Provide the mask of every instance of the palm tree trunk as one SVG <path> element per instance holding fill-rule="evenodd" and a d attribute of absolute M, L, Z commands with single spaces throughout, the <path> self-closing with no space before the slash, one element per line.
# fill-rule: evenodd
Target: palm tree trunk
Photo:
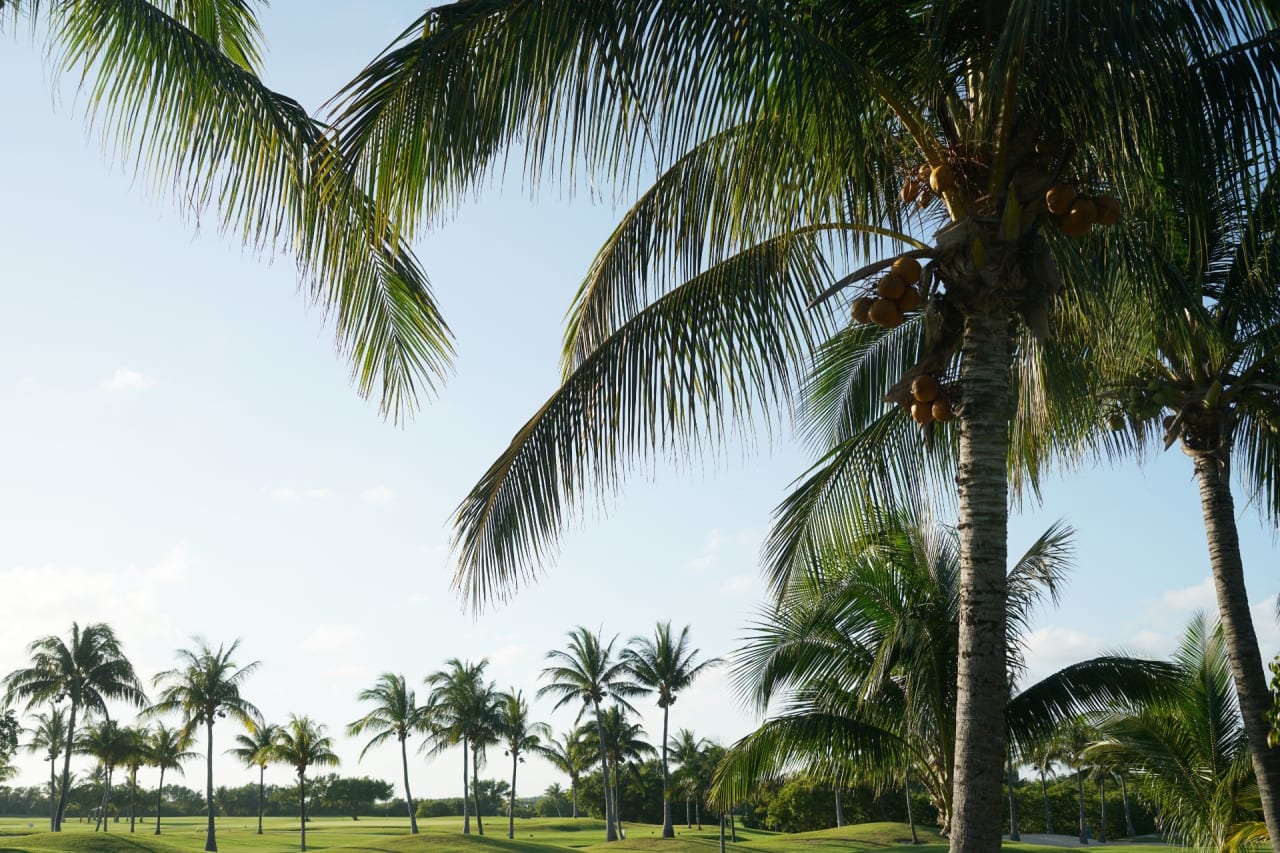
<path fill-rule="evenodd" d="M 957 479 L 959 490 L 960 577 L 959 652 L 957 684 L 954 795 L 950 853 L 990 853 L 1001 848 L 1000 804 L 1006 736 L 1005 705 L 1007 701 L 1006 596 L 1008 496 L 1008 466 L 1011 367 L 1008 317 L 1001 311 L 972 312 L 965 320 L 961 374 L 963 402 L 960 408 L 960 455 Z"/>
<path fill-rule="evenodd" d="M 911 843 L 916 846 L 920 843 L 918 837 L 913 812 L 912 799 L 910 783 L 910 767 L 908 766 L 904 775 L 904 784 L 907 814 L 911 837 Z"/>
<path fill-rule="evenodd" d="M 462 739 L 462 746 L 464 758 L 463 767 L 463 778 L 464 788 L 462 801 L 463 817 L 463 835 L 470 835 L 469 797 L 470 795 L 468 774 L 469 756 L 469 746 L 468 739 L 464 736 Z"/>
<path fill-rule="evenodd" d="M 615 819 L 609 774 L 608 761 L 604 733 L 600 717 L 599 703 L 594 703 L 594 707 L 596 719 L 602 770 L 602 779 L 605 796 L 606 842 L 612 842 L 618 840 L 615 823 Z"/>
<path fill-rule="evenodd" d="M 260 776 L 258 796 L 258 811 L 257 834 L 262 835 L 263 831 L 264 802 L 265 788 L 265 764 L 260 764 Z"/>
<path fill-rule="evenodd" d="M 619 790 L 621 770 L 620 764 L 616 764 L 613 768 L 613 801 L 614 819 L 618 835 L 620 839 L 625 840 L 626 836 L 620 811 L 620 799 Z"/>
<path fill-rule="evenodd" d="M 161 835 L 161 814 L 164 769 L 163 765 L 160 769 L 160 779 L 157 791 L 156 821 L 154 835 Z"/>
<path fill-rule="evenodd" d="M 1047 785 L 1045 775 L 1045 769 L 1040 767 L 1039 772 L 1041 787 L 1043 809 L 1044 809 L 1046 833 L 1050 834 L 1054 833 L 1051 810 L 1047 793 Z"/>
<path fill-rule="evenodd" d="M 213 745 L 213 715 L 211 714 L 206 722 L 207 730 L 207 778 L 206 782 L 207 830 L 205 851 L 217 851 L 215 831 L 215 817 L 213 771 L 214 750 Z"/>
<path fill-rule="evenodd" d="M 687 796 L 686 799 L 686 829 L 692 829 L 692 823 L 691 798 Z"/>
<path fill-rule="evenodd" d="M 51 806 L 50 821 L 50 832 L 57 831 L 57 806 L 56 767 L 56 755 L 51 755 L 49 759 L 50 767 L 50 802 Z"/>
<path fill-rule="evenodd" d="M 694 802 L 695 822 L 699 831 L 701 831 L 702 827 L 700 815 L 700 799 L 695 796 Z"/>
<path fill-rule="evenodd" d="M 305 771 L 299 771 L 300 813 L 300 849 L 305 853 L 306 849 L 306 825 L 307 821 L 306 804 L 305 775 Z"/>
<path fill-rule="evenodd" d="M 137 769 L 136 767 L 131 770 L 130 781 L 129 819 L 130 820 L 129 831 L 131 834 L 135 832 L 135 814 L 136 792 L 136 781 Z"/>
<path fill-rule="evenodd" d="M 1088 844 L 1086 830 L 1084 804 L 1083 768 L 1077 768 L 1078 795 L 1079 829 L 1079 840 L 1081 844 Z"/>
<path fill-rule="evenodd" d="M 1127 788 L 1123 772 L 1118 772 L 1118 777 L 1120 785 L 1122 797 L 1122 804 L 1124 815 L 1126 837 L 1134 837 L 1136 833 L 1132 820 L 1130 806 L 1127 796 Z"/>
<path fill-rule="evenodd" d="M 673 823 L 671 803 L 669 796 L 668 736 L 668 728 L 669 706 L 664 704 L 663 711 L 663 728 L 661 757 L 662 761 L 663 783 L 663 821 L 662 838 L 675 838 Z"/>
<path fill-rule="evenodd" d="M 729 820 L 731 835 L 731 840 L 733 843 L 737 843 L 736 830 L 736 823 L 734 817 L 734 811 L 732 807 L 729 813 Z"/>
<path fill-rule="evenodd" d="M 844 819 L 840 787 L 838 783 L 834 788 L 834 797 L 836 821 L 837 828 L 844 826 Z"/>
<path fill-rule="evenodd" d="M 66 744 L 66 752 L 63 765 L 61 789 L 58 794 L 58 804 L 56 813 L 54 831 L 60 833 L 66 808 L 70 774 L 70 764 L 72 748 L 74 743 L 75 727 L 78 707 L 76 702 L 72 702 L 70 706 L 69 720 L 67 729 Z"/>
<path fill-rule="evenodd" d="M 725 815 L 721 811 L 719 821 L 719 845 L 720 853 L 725 853 L 726 842 L 725 835 Z"/>
<path fill-rule="evenodd" d="M 578 780 L 576 776 L 571 778 L 572 817 L 574 819 L 578 819 L 578 807 L 577 790 Z"/>
<path fill-rule="evenodd" d="M 110 769 L 105 767 L 103 775 L 103 796 L 100 802 L 98 813 L 98 817 L 94 831 L 107 831 L 105 824 L 105 817 L 109 799 L 110 787 Z"/>
<path fill-rule="evenodd" d="M 509 811 L 509 822 L 508 839 L 514 839 L 514 812 L 516 801 L 516 785 L 518 762 L 518 753 L 513 751 L 512 756 L 513 764 Z"/>
<path fill-rule="evenodd" d="M 478 755 L 480 748 L 478 744 L 472 743 L 472 789 L 474 801 L 477 832 L 480 836 L 484 836 L 480 799 L 479 782 Z"/>
<path fill-rule="evenodd" d="M 1105 826 L 1106 822 L 1105 775 L 1100 775 L 1099 780 L 1100 804 L 1100 819 L 1098 836 L 1097 840 L 1101 843 L 1106 843 L 1106 830 Z"/>
<path fill-rule="evenodd" d="M 1007 780 L 1010 815 L 1010 841 L 1021 841 L 1018 829 L 1018 819 L 1015 792 L 1016 770 L 1010 753 L 1007 764 Z"/>
<path fill-rule="evenodd" d="M 1265 822 L 1273 850 L 1280 852 L 1280 752 L 1270 746 L 1268 740 L 1270 727 L 1265 717 L 1271 706 L 1271 699 L 1249 608 L 1229 478 L 1231 449 L 1224 447 L 1214 454 L 1203 453 L 1194 456 L 1212 570 L 1224 636 L 1257 782 Z"/>
<path fill-rule="evenodd" d="M 402 757 L 402 766 L 403 770 L 404 786 L 409 817 L 411 834 L 418 834 L 419 830 L 416 821 L 416 816 L 414 804 L 410 790 L 407 757 L 406 737 L 401 735 L 400 742 Z"/>

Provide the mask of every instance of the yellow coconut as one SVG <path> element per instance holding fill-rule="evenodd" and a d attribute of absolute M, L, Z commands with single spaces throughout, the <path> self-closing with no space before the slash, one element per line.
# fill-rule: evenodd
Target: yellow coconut
<path fill-rule="evenodd" d="M 931 411 L 934 421 L 947 422 L 953 420 L 955 415 L 950 402 L 944 397 L 940 397 L 931 403 Z"/>
<path fill-rule="evenodd" d="M 876 289 L 879 296 L 887 300 L 896 300 L 902 295 L 908 285 L 903 279 L 895 274 L 892 273 L 882 278 L 877 284 Z"/>
<path fill-rule="evenodd" d="M 1098 221 L 1098 208 L 1092 199 L 1081 197 L 1074 202 L 1067 215 L 1067 219 L 1075 226 L 1083 225 L 1087 227 Z"/>
<path fill-rule="evenodd" d="M 871 306 L 875 300 L 869 296 L 861 296 L 854 300 L 852 307 L 852 317 L 854 321 L 861 324 L 865 324 L 871 322 L 869 312 Z"/>
<path fill-rule="evenodd" d="M 939 391 L 939 385 L 936 379 L 929 375 L 925 374 L 915 378 L 912 383 L 911 389 L 913 398 L 917 401 L 923 403 L 929 403 L 933 401 L 938 397 Z"/>
<path fill-rule="evenodd" d="M 932 405 L 929 403 L 917 402 L 911 405 L 911 415 L 916 422 L 923 425 L 930 423 L 934 420 L 932 413 Z"/>
<path fill-rule="evenodd" d="M 1058 223 L 1058 226 L 1063 233 L 1071 237 L 1083 237 L 1090 229 L 1090 224 L 1072 220 L 1070 216 L 1063 216 Z"/>
<path fill-rule="evenodd" d="M 914 284 L 920 280 L 921 270 L 921 266 L 917 260 L 909 256 L 904 255 L 897 258 L 893 263 L 891 269 L 892 274 L 902 278 L 905 283 L 910 284 Z"/>
<path fill-rule="evenodd" d="M 1065 214 L 1070 210 L 1078 195 L 1074 187 L 1065 183 L 1059 183 L 1052 186 L 1046 193 L 1046 204 L 1051 213 L 1059 215 Z"/>
<path fill-rule="evenodd" d="M 909 178 L 903 181 L 901 192 L 901 197 L 904 202 L 909 203 L 916 200 L 921 190 L 921 185 L 913 178 Z"/>
<path fill-rule="evenodd" d="M 901 296 L 897 298 L 896 303 L 899 309 L 904 312 L 909 312 L 914 310 L 920 306 L 922 299 L 920 291 L 913 286 L 905 288 Z"/>
<path fill-rule="evenodd" d="M 955 176 L 953 170 L 949 165 L 944 163 L 932 169 L 929 178 L 929 182 L 932 189 L 939 194 L 948 192 L 955 187 Z"/>
<path fill-rule="evenodd" d="M 889 299 L 875 299 L 868 312 L 871 321 L 886 329 L 898 327 L 903 321 L 904 317 L 894 301 Z"/>

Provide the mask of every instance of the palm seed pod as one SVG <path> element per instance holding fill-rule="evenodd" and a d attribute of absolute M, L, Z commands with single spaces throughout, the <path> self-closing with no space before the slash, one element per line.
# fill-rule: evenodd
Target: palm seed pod
<path fill-rule="evenodd" d="M 915 378 L 912 383 L 911 387 L 913 398 L 917 401 L 923 403 L 930 403 L 938 397 L 939 391 L 939 385 L 936 379 L 928 374 L 924 374 Z"/>
<path fill-rule="evenodd" d="M 899 277 L 907 284 L 915 284 L 920 280 L 921 272 L 921 266 L 917 260 L 909 256 L 904 255 L 897 258 L 893 263 L 891 269 L 891 273 Z"/>
<path fill-rule="evenodd" d="M 1057 215 L 1062 215 L 1068 213 L 1078 194 L 1074 187 L 1065 183 L 1059 183 L 1052 186 L 1046 193 L 1046 204 L 1050 212 Z"/>
<path fill-rule="evenodd" d="M 875 299 L 869 310 L 869 317 L 871 321 L 884 328 L 890 329 L 901 325 L 904 319 L 903 315 L 893 300 L 887 299 Z"/>
<path fill-rule="evenodd" d="M 876 289 L 879 296 L 888 300 L 895 300 L 900 297 L 907 287 L 907 282 L 895 274 L 891 273 L 881 279 L 877 284 Z"/>
<path fill-rule="evenodd" d="M 864 295 L 855 299 L 852 305 L 852 317 L 855 322 L 861 324 L 866 324 L 871 322 L 869 312 L 871 306 L 875 300 L 873 297 Z"/>

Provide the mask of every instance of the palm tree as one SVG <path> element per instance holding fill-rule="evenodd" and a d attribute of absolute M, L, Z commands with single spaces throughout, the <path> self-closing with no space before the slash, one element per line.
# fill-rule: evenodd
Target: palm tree
<path fill-rule="evenodd" d="M 324 726 L 316 723 L 306 716 L 300 717 L 292 715 L 289 723 L 280 728 L 274 750 L 275 760 L 293 767 L 297 774 L 299 790 L 301 841 L 300 851 L 306 851 L 306 769 L 313 766 L 336 766 L 341 762 L 332 748 L 332 739 L 324 735 Z"/>
<path fill-rule="evenodd" d="M 37 714 L 35 718 L 36 726 L 31 730 L 32 740 L 25 746 L 28 752 L 41 754 L 49 766 L 50 830 L 55 832 L 58 819 L 58 802 L 56 764 L 58 758 L 67 747 L 67 735 L 66 716 L 62 708 L 56 705 L 51 705 L 49 711 Z"/>
<path fill-rule="evenodd" d="M 514 839 L 514 816 L 516 800 L 517 765 L 524 760 L 521 756 L 526 752 L 544 753 L 543 742 L 551 737 L 550 728 L 544 723 L 531 721 L 528 704 L 521 691 L 514 689 L 500 695 L 498 735 L 505 748 L 505 754 L 512 758 L 512 773 L 510 790 L 508 839 Z"/>
<path fill-rule="evenodd" d="M 551 695 L 557 697 L 554 709 L 576 702 L 580 704 L 577 720 L 590 708 L 595 718 L 605 799 L 606 841 L 617 841 L 616 816 L 612 799 L 605 735 L 601 723 L 601 705 L 608 698 L 633 711 L 626 698 L 637 694 L 640 688 L 629 680 L 626 665 L 614 657 L 613 650 L 616 636 L 605 645 L 598 634 L 580 626 L 568 633 L 567 650 L 555 649 L 547 652 L 546 657 L 552 664 L 542 670 L 540 677 L 549 682 L 538 690 L 537 696 Z"/>
<path fill-rule="evenodd" d="M 1054 740 L 1054 748 L 1060 761 L 1068 768 L 1075 771 L 1077 779 L 1078 813 L 1078 839 L 1081 844 L 1088 844 L 1088 839 L 1084 795 L 1084 778 L 1090 766 L 1087 752 L 1097 739 L 1098 734 L 1095 728 L 1083 717 L 1077 717 L 1064 722 Z"/>
<path fill-rule="evenodd" d="M 703 788 L 699 781 L 700 776 L 708 774 L 701 773 L 704 753 L 711 744 L 707 739 L 698 737 L 689 729 L 679 729 L 672 739 L 670 746 L 671 756 L 680 767 L 680 787 L 685 791 L 686 807 L 686 828 L 692 828 L 692 821 L 690 815 L 690 801 L 694 802 L 696 808 L 698 829 L 701 830 L 700 810 L 700 799 Z"/>
<path fill-rule="evenodd" d="M 229 716 L 245 725 L 261 716 L 257 709 L 240 694 L 243 683 L 260 665 L 257 661 L 241 666 L 232 659 L 239 646 L 239 640 L 213 650 L 204 639 L 195 638 L 196 648 L 177 650 L 180 667 L 157 674 L 154 679 L 156 686 L 165 685 L 155 703 L 146 712 L 152 715 L 178 713 L 182 715 L 184 733 L 192 737 L 199 726 L 205 726 L 207 767 L 206 790 L 207 823 L 205 851 L 216 851 L 213 763 L 215 754 L 213 739 L 214 725 L 217 719 Z"/>
<path fill-rule="evenodd" d="M 1059 758 L 1051 740 L 1034 746 L 1025 757 L 1037 772 L 1040 782 L 1040 788 L 1045 821 L 1045 833 L 1054 834 L 1052 816 L 1047 791 L 1047 777 L 1051 772 L 1054 764 Z"/>
<path fill-rule="evenodd" d="M 446 661 L 446 668 L 431 674 L 424 681 L 432 688 L 428 703 L 429 711 L 436 734 L 433 752 L 441 751 L 451 745 L 461 744 L 463 753 L 463 834 L 470 834 L 470 822 L 468 796 L 474 786 L 469 786 L 468 762 L 478 763 L 479 751 L 473 740 L 476 736 L 486 737 L 492 720 L 496 691 L 491 682 L 484 681 L 484 672 L 489 660 L 483 659 L 478 663 L 464 662 L 455 658 Z M 477 829 L 483 835 L 482 819 L 479 813 L 478 791 L 475 795 Z"/>
<path fill-rule="evenodd" d="M 1277 123 L 1271 10 L 1247 1 L 1154 0 L 1138 4 L 845 3 L 768 0 L 744 8 L 714 0 L 628 0 L 591 7 L 563 0 L 532 5 L 453 4 L 426 11 L 335 99 L 340 149 L 369 193 L 411 225 L 463 201 L 520 144 L 530 181 L 559 168 L 625 184 L 651 165 L 659 175 L 601 248 L 571 307 L 564 351 L 564 384 L 521 429 L 464 501 L 457 514 L 458 584 L 475 604 L 509 593 L 533 576 L 588 489 L 613 490 L 632 461 L 716 446 L 731 425 L 759 412 L 784 418 L 799 376 L 832 317 L 808 306 L 891 264 L 889 257 L 826 287 L 846 253 L 904 245 L 927 261 L 924 317 L 902 334 L 877 377 L 908 408 L 913 378 L 945 370 L 958 378 L 958 426 L 933 429 L 958 442 L 963 601 L 958 704 L 956 850 L 994 850 L 999 843 L 1007 668 L 1004 641 L 1009 458 L 1034 444 L 1010 438 L 1015 399 L 1042 435 L 1047 429 L 1037 394 L 1013 394 L 1014 369 L 1032 365 L 1059 298 L 1086 298 L 1090 282 L 1074 279 L 1078 258 L 1107 240 L 1072 244 L 1046 205 L 1046 190 L 1064 179 L 1094 194 L 1120 193 L 1137 218 L 1171 181 L 1213 190 L 1205 157 L 1250 162 Z M 1081 233 L 1097 208 L 1081 203 L 1066 229 Z M 902 311 L 885 297 L 885 322 L 900 322 Z M 863 395 L 879 416 L 883 385 Z M 940 226 L 931 245 L 908 236 Z M 932 190 L 914 180 L 918 166 L 928 169 Z"/>
<path fill-rule="evenodd" d="M 136 825 L 136 809 L 137 773 L 140 767 L 146 763 L 147 754 L 146 749 L 150 736 L 150 731 L 145 725 L 136 727 L 125 727 L 123 731 L 127 745 L 123 762 L 129 774 L 129 832 L 134 834 Z"/>
<path fill-rule="evenodd" d="M 621 655 L 636 683 L 647 691 L 656 695 L 658 706 L 663 710 L 663 726 L 661 756 L 663 776 L 663 823 L 662 838 L 675 838 L 669 793 L 668 734 L 669 707 L 676 701 L 677 694 L 689 688 L 697 677 L 708 668 L 719 663 L 719 659 L 697 661 L 699 649 L 689 649 L 689 627 L 685 625 L 677 639 L 672 637 L 670 621 L 657 624 L 653 638 L 634 637 Z"/>
<path fill-rule="evenodd" d="M 146 759 L 148 764 L 159 769 L 160 774 L 156 792 L 156 816 L 155 835 L 161 835 L 161 812 L 163 800 L 164 777 L 166 770 L 172 770 L 180 774 L 184 774 L 182 763 L 197 756 L 188 749 L 192 741 L 191 733 L 185 728 L 170 728 L 162 722 L 157 722 L 146 745 Z"/>
<path fill-rule="evenodd" d="M 237 757 L 247 766 L 256 766 L 259 770 L 257 835 L 263 834 L 263 821 L 265 802 L 265 767 L 274 761 L 274 747 L 281 728 L 256 717 L 245 723 L 246 732 L 237 735 L 235 739 L 236 746 L 227 750 L 227 754 Z"/>
<path fill-rule="evenodd" d="M 429 708 L 417 706 L 415 692 L 408 688 L 403 674 L 383 673 L 374 687 L 363 690 L 358 697 L 360 701 L 374 704 L 373 710 L 347 726 L 347 733 L 354 737 L 368 732 L 373 734 L 360 753 L 361 761 L 369 749 L 394 737 L 400 745 L 405 795 L 410 822 L 410 834 L 418 834 L 414 803 L 410 789 L 406 741 L 414 733 L 429 731 L 430 715 Z"/>
<path fill-rule="evenodd" d="M 261 80 L 262 40 L 254 3 L 217 0 L 72 4 L 9 0 L 3 13 L 15 21 L 30 18 L 33 33 L 46 39 L 57 69 L 82 83 L 88 113 L 106 144 L 154 175 L 156 187 L 172 182 L 175 197 L 199 210 L 213 208 L 222 227 L 258 251 L 293 253 L 312 300 L 332 310 L 340 350 L 351 359 L 354 380 L 363 396 L 380 389 L 382 409 L 399 417 L 412 410 L 420 386 L 433 387 L 447 371 L 451 353 L 450 332 L 440 316 L 423 270 L 392 223 L 353 185 L 326 126 L 310 117 L 296 101 L 266 87 Z"/>
<path fill-rule="evenodd" d="M 104 832 L 108 831 L 108 823 L 107 816 L 110 805 L 114 768 L 128 760 L 131 751 L 132 739 L 128 732 L 111 719 L 105 719 L 100 722 L 85 729 L 77 738 L 75 744 L 75 751 L 96 758 L 102 771 L 103 793 L 98 810 L 95 832 L 100 828 Z"/>
<path fill-rule="evenodd" d="M 624 708 L 616 704 L 597 713 L 597 724 L 603 733 L 605 748 L 605 757 L 611 769 L 613 780 L 612 796 L 613 810 L 620 837 L 625 837 L 622 827 L 619 793 L 622 768 L 628 763 L 638 762 L 656 751 L 644 738 L 645 734 L 642 726 L 627 719 Z"/>
<path fill-rule="evenodd" d="M 556 737 L 550 737 L 542 750 L 542 755 L 557 769 L 568 776 L 571 784 L 571 818 L 578 819 L 578 784 L 582 774 L 591 768 L 599 759 L 599 755 L 595 747 L 590 744 L 591 733 L 584 727 L 579 727 Z"/>
<path fill-rule="evenodd" d="M 107 716 L 107 700 L 124 701 L 139 707 L 147 700 L 142 686 L 112 629 L 105 623 L 88 624 L 82 629 L 73 621 L 69 641 L 50 635 L 36 640 L 28 646 L 32 666 L 9 673 L 4 679 L 6 703 L 24 699 L 28 708 L 47 702 L 59 703 L 65 699 L 69 704 L 61 787 L 55 812 L 54 831 L 61 831 L 62 816 L 65 812 L 70 775 L 71 745 L 75 743 L 77 715 L 82 710 Z"/>

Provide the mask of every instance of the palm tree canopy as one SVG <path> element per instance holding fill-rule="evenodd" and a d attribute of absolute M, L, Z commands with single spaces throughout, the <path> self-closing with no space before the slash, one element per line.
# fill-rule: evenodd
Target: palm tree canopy
<path fill-rule="evenodd" d="M 304 775 L 307 768 L 314 766 L 337 766 L 341 761 L 334 751 L 332 738 L 324 734 L 325 727 L 305 716 L 299 717 L 294 714 L 286 725 L 280 727 L 273 752 L 275 760 L 293 767 L 300 778 Z"/>
<path fill-rule="evenodd" d="M 499 711 L 497 733 L 505 747 L 507 754 L 517 757 L 527 752 L 547 753 L 544 745 L 551 737 L 551 729 L 544 723 L 531 720 L 529 706 L 521 691 L 513 689 L 509 692 L 500 694 Z"/>
<path fill-rule="evenodd" d="M 678 693 L 688 688 L 703 671 L 722 662 L 716 658 L 698 661 L 699 649 L 689 647 L 689 627 L 685 626 L 677 637 L 673 637 L 670 622 L 664 622 L 657 625 L 652 639 L 639 636 L 633 637 L 621 656 L 627 670 L 641 687 L 656 694 L 658 707 L 666 708 L 675 702 Z"/>
<path fill-rule="evenodd" d="M 556 697 L 555 709 L 574 702 L 582 703 L 578 717 L 590 706 L 599 706 L 609 698 L 630 711 L 636 710 L 626 702 L 626 698 L 640 694 L 643 690 L 628 678 L 629 672 L 625 663 L 614 656 L 613 649 L 617 636 L 605 644 L 599 635 L 580 625 L 568 633 L 567 648 L 547 651 L 546 658 L 553 663 L 543 669 L 540 676 L 547 683 L 538 690 L 537 696 L 550 695 Z"/>
<path fill-rule="evenodd" d="M 274 760 L 273 750 L 280 731 L 280 726 L 268 723 L 255 716 L 245 723 L 245 732 L 236 735 L 233 748 L 226 750 L 226 754 L 238 758 L 247 766 L 255 766 L 263 769 Z"/>
<path fill-rule="evenodd" d="M 373 747 L 393 738 L 404 742 L 413 734 L 428 731 L 431 714 L 430 708 L 417 705 L 415 692 L 409 688 L 403 674 L 383 673 L 373 687 L 362 690 L 358 697 L 359 701 L 372 704 L 373 708 L 364 716 L 348 725 L 347 733 L 353 737 L 368 733 L 373 735 L 360 752 L 360 759 Z"/>
<path fill-rule="evenodd" d="M 189 733 L 195 726 L 211 724 L 218 718 L 229 716 L 247 725 L 261 716 L 256 707 L 240 694 L 244 682 L 261 664 L 257 661 L 241 666 L 232 659 L 239 646 L 239 639 L 227 646 L 221 643 L 215 651 L 205 640 L 196 638 L 196 648 L 176 651 L 182 666 L 156 674 L 154 681 L 157 686 L 165 685 L 155 703 L 146 711 L 150 714 L 180 713 L 184 720 L 184 727 Z"/>
<path fill-rule="evenodd" d="M 47 702 L 57 703 L 67 698 L 75 706 L 96 714 L 107 715 L 107 701 L 123 701 L 136 706 L 145 704 L 146 696 L 141 683 L 110 626 L 104 623 L 88 624 L 82 630 L 77 622 L 72 624 L 69 642 L 52 635 L 36 639 L 28 647 L 32 665 L 9 673 L 4 679 L 6 703 L 21 700 L 29 707 Z"/>
<path fill-rule="evenodd" d="M 185 727 L 171 728 L 161 721 L 156 724 L 146 745 L 146 763 L 163 771 L 175 771 L 184 775 L 182 763 L 198 756 L 196 752 L 189 750 L 192 740 L 185 732 Z"/>
<path fill-rule="evenodd" d="M 645 738 L 645 731 L 640 723 L 629 720 L 624 709 L 617 704 L 599 711 L 598 721 L 604 737 L 606 755 L 613 766 L 618 767 L 627 762 L 637 761 L 655 754 L 656 750 Z"/>
<path fill-rule="evenodd" d="M 76 738 L 75 751 L 96 758 L 103 767 L 110 769 L 126 763 L 131 755 L 134 741 L 127 729 L 111 719 L 105 719 L 84 729 Z"/>
<path fill-rule="evenodd" d="M 597 763 L 600 758 L 596 746 L 592 741 L 593 734 L 588 727 L 584 726 L 556 736 L 548 737 L 539 753 L 560 771 L 575 780 Z"/>
<path fill-rule="evenodd" d="M 35 716 L 35 726 L 30 729 L 31 739 L 25 747 L 28 752 L 41 754 L 45 760 L 53 761 L 65 750 L 67 733 L 67 722 L 64 710 L 60 707 L 54 706 L 47 712 L 43 712 Z"/>
<path fill-rule="evenodd" d="M 332 129 L 309 116 L 299 103 L 269 88 L 260 80 L 262 39 L 255 0 L 91 0 L 73 3 L 42 3 L 37 0 L 9 0 L 0 21 L 31 19 L 32 32 L 46 38 L 57 71 L 79 81 L 88 117 L 121 160 L 132 161 L 149 173 L 155 190 L 168 190 L 193 215 L 212 207 L 222 228 L 259 252 L 291 252 L 310 297 L 334 323 L 339 350 L 352 362 L 352 378 L 362 395 L 379 394 L 383 411 L 398 417 L 411 413 L 421 388 L 432 390 L 447 372 L 452 352 L 451 335 L 439 312 L 424 271 L 395 226 L 352 182 L 350 172 L 334 147 Z"/>
<path fill-rule="evenodd" d="M 495 741 L 498 721 L 499 694 L 494 683 L 485 679 L 484 674 L 489 662 L 486 658 L 477 663 L 467 662 L 454 658 L 446 661 L 446 668 L 429 675 L 425 681 L 432 689 L 427 708 L 430 725 L 434 735 L 435 745 L 432 751 L 438 751 L 466 740 L 472 748 L 482 753 L 485 746 Z"/>

